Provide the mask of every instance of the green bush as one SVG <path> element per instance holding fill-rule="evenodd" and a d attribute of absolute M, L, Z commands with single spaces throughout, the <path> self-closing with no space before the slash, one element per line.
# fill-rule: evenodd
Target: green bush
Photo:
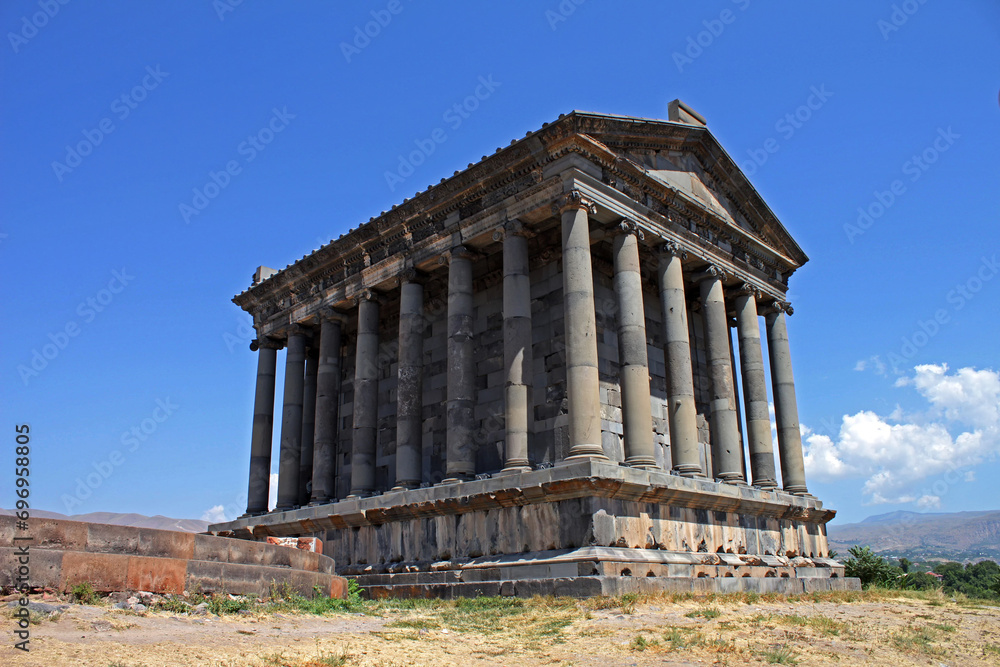
<path fill-rule="evenodd" d="M 891 565 L 883 558 L 873 553 L 869 547 L 855 546 L 849 549 L 850 556 L 845 562 L 845 576 L 859 578 L 864 589 L 872 587 L 894 587 L 898 585 L 898 581 L 902 574 L 900 568 Z"/>

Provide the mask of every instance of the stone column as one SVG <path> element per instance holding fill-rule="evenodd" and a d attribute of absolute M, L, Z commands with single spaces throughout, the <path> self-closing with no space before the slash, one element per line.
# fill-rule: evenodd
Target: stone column
<path fill-rule="evenodd" d="M 596 460 L 608 460 L 602 448 L 598 358 L 594 289 L 589 229 L 589 214 L 595 212 L 595 205 L 578 191 L 573 190 L 560 197 L 552 208 L 561 215 L 563 264 L 564 325 L 570 449 L 567 460 L 591 459 Z"/>
<path fill-rule="evenodd" d="M 284 511 L 292 509 L 298 505 L 299 497 L 298 487 L 301 450 L 306 333 L 302 327 L 296 325 L 289 331 L 287 346 L 280 448 L 278 493 L 276 511 Z"/>
<path fill-rule="evenodd" d="M 711 407 L 711 434 L 713 457 L 714 477 L 729 483 L 743 483 L 739 428 L 733 384 L 733 372 L 731 363 L 729 331 L 722 280 L 725 274 L 717 267 L 711 266 L 699 276 L 708 358 L 712 388 Z"/>
<path fill-rule="evenodd" d="M 366 289 L 358 298 L 358 320 L 356 350 L 356 363 L 354 385 L 352 461 L 350 497 L 362 497 L 372 494 L 375 489 L 375 466 L 377 430 L 378 346 L 379 305 L 376 294 Z"/>
<path fill-rule="evenodd" d="M 418 488 L 422 480 L 423 343 L 425 326 L 423 310 L 423 286 L 415 270 L 408 270 L 401 278 L 401 294 L 398 343 L 397 425 L 396 438 L 396 480 L 394 490 Z"/>
<path fill-rule="evenodd" d="M 447 395 L 446 482 L 455 482 L 471 479 L 475 473 L 476 446 L 474 441 L 475 373 L 475 362 L 473 356 L 473 313 L 472 254 L 461 245 L 451 250 L 449 258 L 447 324 L 448 328 Z"/>
<path fill-rule="evenodd" d="M 282 342 L 265 337 L 252 341 L 250 348 L 258 352 L 258 361 L 251 440 L 251 451 L 248 490 L 248 504 L 245 516 L 254 516 L 268 513 L 268 508 L 273 422 L 277 350 L 283 346 Z"/>
<path fill-rule="evenodd" d="M 298 487 L 299 499 L 297 505 L 304 506 L 310 502 L 314 451 L 315 413 L 317 388 L 318 351 L 315 347 L 315 342 L 310 342 L 307 348 L 303 394 L 302 428 L 301 451 Z"/>
<path fill-rule="evenodd" d="M 802 495 L 808 494 L 805 477 L 803 455 L 788 337 L 785 319 L 785 312 L 792 313 L 792 308 L 788 304 L 775 302 L 765 315 L 766 328 L 777 429 L 779 454 L 782 477 L 782 487 L 786 492 Z"/>
<path fill-rule="evenodd" d="M 745 284 L 738 292 L 735 301 L 737 325 L 749 454 L 753 485 L 765 489 L 773 489 L 777 486 L 766 388 L 765 371 L 763 363 L 756 295 L 758 290 Z"/>
<path fill-rule="evenodd" d="M 701 469 L 688 321 L 682 262 L 687 255 L 677 243 L 668 242 L 662 246 L 659 267 L 659 284 L 663 317 L 668 403 L 668 417 L 671 457 L 673 470 L 678 474 L 689 477 L 704 476 L 705 472 Z"/>
<path fill-rule="evenodd" d="M 655 468 L 656 462 L 652 425 L 650 390 L 644 308 L 638 242 L 643 239 L 643 233 L 633 221 L 623 221 L 613 242 L 614 266 L 614 287 L 618 305 L 618 341 L 623 423 L 626 464 L 634 467 Z"/>
<path fill-rule="evenodd" d="M 505 386 L 505 466 L 502 472 L 513 473 L 530 470 L 528 455 L 528 439 L 533 423 L 531 399 L 532 349 L 531 306 L 528 245 L 523 227 L 519 222 L 511 221 L 505 225 L 504 231 L 495 233 L 494 240 L 503 240 L 503 319 Z"/>
<path fill-rule="evenodd" d="M 335 496 L 335 458 L 337 454 L 338 418 L 341 384 L 341 350 L 342 316 L 328 310 L 321 313 L 319 355 L 317 374 L 316 401 L 316 411 L 312 476 L 312 489 L 310 506 L 332 502 Z"/>

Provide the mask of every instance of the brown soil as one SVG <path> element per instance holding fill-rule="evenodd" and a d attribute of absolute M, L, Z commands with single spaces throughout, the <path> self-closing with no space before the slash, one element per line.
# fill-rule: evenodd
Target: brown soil
<path fill-rule="evenodd" d="M 0 651 L 0 665 L 68 665 L 149 667 L 201 665 L 224 667 L 307 667 L 338 664 L 387 667 L 399 665 L 571 665 L 603 667 L 614 665 L 800 664 L 805 665 L 1000 665 L 1000 606 L 930 594 L 901 597 L 884 593 L 865 594 L 817 596 L 809 600 L 780 598 L 747 602 L 735 597 L 690 599 L 650 598 L 638 603 L 627 600 L 582 601 L 534 600 L 512 614 L 499 617 L 456 608 L 450 603 L 405 609 L 371 605 L 366 614 L 333 614 L 318 616 L 295 613 L 196 617 L 154 611 L 139 615 L 98 606 L 73 605 L 56 619 L 31 625 L 30 654 L 14 649 L 11 631 Z"/>

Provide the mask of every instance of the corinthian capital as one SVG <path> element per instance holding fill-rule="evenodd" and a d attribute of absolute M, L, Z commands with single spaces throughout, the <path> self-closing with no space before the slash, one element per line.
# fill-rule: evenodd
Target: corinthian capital
<path fill-rule="evenodd" d="M 639 241 L 644 240 L 644 234 L 635 221 L 626 219 L 623 219 L 619 224 L 619 233 L 625 235 L 635 235 Z"/>
<path fill-rule="evenodd" d="M 259 349 L 271 349 L 278 350 L 284 348 L 284 341 L 282 340 L 273 338 L 269 336 L 265 336 L 252 340 L 250 343 L 250 347 L 251 351 L 256 351 Z"/>
<path fill-rule="evenodd" d="M 704 280 L 717 279 L 723 281 L 726 279 L 726 273 L 722 268 L 714 264 L 710 264 L 702 271 L 694 275 L 693 279 L 696 283 Z"/>
<path fill-rule="evenodd" d="M 596 213 L 596 207 L 594 202 L 590 199 L 586 197 L 578 190 L 573 189 L 557 198 L 552 205 L 553 214 L 560 215 L 567 210 L 577 210 L 582 209 L 591 214 Z"/>
<path fill-rule="evenodd" d="M 667 241 L 661 245 L 659 250 L 662 255 L 667 255 L 677 257 L 681 259 L 687 259 L 688 254 L 683 246 L 673 241 Z"/>

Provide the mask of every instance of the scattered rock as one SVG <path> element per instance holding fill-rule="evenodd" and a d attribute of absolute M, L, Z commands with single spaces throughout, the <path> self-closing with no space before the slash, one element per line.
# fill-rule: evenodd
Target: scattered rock
<path fill-rule="evenodd" d="M 208 603 L 203 602 L 191 608 L 191 613 L 195 615 L 207 615 L 209 607 Z"/>
<path fill-rule="evenodd" d="M 99 632 L 107 632 L 112 630 L 114 628 L 110 622 L 103 620 L 96 620 L 91 623 L 93 630 Z"/>

